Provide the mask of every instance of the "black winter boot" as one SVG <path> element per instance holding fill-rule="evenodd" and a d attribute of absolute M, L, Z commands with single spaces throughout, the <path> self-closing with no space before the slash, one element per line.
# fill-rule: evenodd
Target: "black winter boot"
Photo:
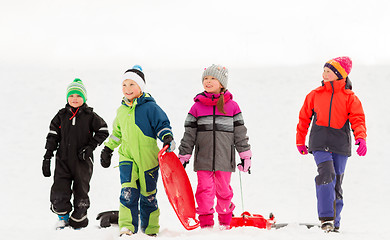
<path fill-rule="evenodd" d="M 333 221 L 321 221 L 321 229 L 325 231 L 326 233 L 331 232 L 334 230 L 334 225 Z"/>
<path fill-rule="evenodd" d="M 72 215 L 69 219 L 69 224 L 72 228 L 77 229 L 84 228 L 88 226 L 89 220 L 88 221 L 87 215 L 86 215 L 81 218 L 75 218 L 72 213 Z"/>
<path fill-rule="evenodd" d="M 79 208 L 74 210 L 69 219 L 69 224 L 72 228 L 77 229 L 83 228 L 87 227 L 89 221 L 87 215 L 87 210 L 84 208 Z"/>
<path fill-rule="evenodd" d="M 79 200 L 76 200 L 74 204 L 74 210 L 71 215 L 69 219 L 69 225 L 75 229 L 78 229 L 87 227 L 89 221 L 87 215 L 87 209 L 89 208 L 90 204 L 89 199 L 83 199 Z"/>

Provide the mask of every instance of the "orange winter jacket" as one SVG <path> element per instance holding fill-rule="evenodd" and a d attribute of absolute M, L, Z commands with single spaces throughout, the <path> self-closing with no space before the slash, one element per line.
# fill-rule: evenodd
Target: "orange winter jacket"
<path fill-rule="evenodd" d="M 350 82 L 344 79 L 341 80 L 322 83 L 322 86 L 315 89 L 308 94 L 302 107 L 299 114 L 299 122 L 297 126 L 296 145 L 305 145 L 305 141 L 311 121 L 313 122 L 309 138 L 309 152 L 318 151 L 327 151 L 349 156 L 351 156 L 351 145 L 350 126 L 352 129 L 356 140 L 360 138 L 366 140 L 366 132 L 365 117 L 361 102 L 351 89 Z"/>

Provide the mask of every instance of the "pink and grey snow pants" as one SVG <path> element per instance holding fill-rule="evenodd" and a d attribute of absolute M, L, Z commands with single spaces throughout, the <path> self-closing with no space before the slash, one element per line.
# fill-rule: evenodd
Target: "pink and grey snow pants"
<path fill-rule="evenodd" d="M 220 225 L 229 225 L 232 217 L 232 213 L 235 207 L 231 200 L 233 196 L 233 191 L 230 185 L 231 176 L 232 172 L 216 171 L 197 171 L 198 184 L 195 196 L 198 207 L 196 212 L 200 215 L 199 218 L 201 227 L 206 227 L 214 225 L 213 217 L 214 209 L 214 202 L 215 196 L 217 199 L 216 212 L 218 213 L 218 217 Z"/>

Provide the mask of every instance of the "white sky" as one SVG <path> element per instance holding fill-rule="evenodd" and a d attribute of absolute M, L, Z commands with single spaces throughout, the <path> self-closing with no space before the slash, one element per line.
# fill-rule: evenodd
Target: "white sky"
<path fill-rule="evenodd" d="M 158 68 L 196 68 L 214 63 L 244 67 L 264 65 L 317 63 L 322 64 L 331 58 L 347 54 L 356 62 L 364 64 L 390 64 L 390 35 L 389 31 L 390 15 L 390 0 L 330 0 L 326 1 L 304 0 L 275 0 L 269 1 L 251 0 L 199 0 L 193 1 L 179 0 L 149 1 L 101 0 L 62 0 L 0 0 L 0 65 L 5 66 L 55 66 L 62 65 L 67 67 L 82 66 L 111 67 L 116 64 L 120 65 L 137 63 Z"/>

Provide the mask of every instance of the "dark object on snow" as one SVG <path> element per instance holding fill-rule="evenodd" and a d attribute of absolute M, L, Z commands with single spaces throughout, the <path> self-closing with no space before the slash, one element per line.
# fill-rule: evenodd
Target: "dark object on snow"
<path fill-rule="evenodd" d="M 111 226 L 111 224 L 118 224 L 119 211 L 105 211 L 107 212 L 103 212 L 99 213 L 96 219 L 97 220 L 101 219 L 100 220 L 100 227 L 102 228 L 106 228 Z"/>
<path fill-rule="evenodd" d="M 299 226 L 304 226 L 308 228 L 306 229 L 312 229 L 310 228 L 316 227 L 320 228 L 321 226 L 319 224 L 315 223 L 298 223 Z M 279 229 L 285 227 L 289 225 L 289 223 L 277 223 L 279 224 L 274 224 L 270 227 L 272 228 Z M 295 222 L 293 225 L 296 224 Z"/>
<path fill-rule="evenodd" d="M 305 226 L 309 229 L 314 228 L 312 227 L 316 227 L 320 228 L 321 227 L 320 224 L 314 223 L 299 223 L 300 226 Z"/>

